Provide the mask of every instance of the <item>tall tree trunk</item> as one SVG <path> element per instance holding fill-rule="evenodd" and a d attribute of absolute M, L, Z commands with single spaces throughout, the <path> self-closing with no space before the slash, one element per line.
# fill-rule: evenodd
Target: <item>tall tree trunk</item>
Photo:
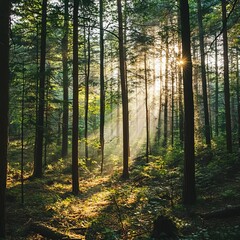
<path fill-rule="evenodd" d="M 100 18 L 100 135 L 101 155 L 101 173 L 103 172 L 104 154 L 104 132 L 105 112 L 105 96 L 104 77 L 104 40 L 103 21 L 103 0 L 99 0 L 100 10 L 99 16 Z"/>
<path fill-rule="evenodd" d="M 198 19 L 199 35 L 200 45 L 201 65 L 201 69 L 202 83 L 203 99 L 204 109 L 205 129 L 205 135 L 206 143 L 210 148 L 211 144 L 210 130 L 209 115 L 208 105 L 207 90 L 207 83 L 206 72 L 205 59 L 204 40 L 204 35 L 202 19 L 202 11 L 201 0 L 197 0 L 198 10 Z"/>
<path fill-rule="evenodd" d="M 159 82 L 160 86 L 159 91 L 159 104 L 158 115 L 158 119 L 157 136 L 157 141 L 159 147 L 160 145 L 161 131 L 162 123 L 161 125 L 162 115 L 162 89 L 163 75 L 162 64 L 163 66 L 162 59 L 162 48 L 161 46 L 159 60 L 160 61 L 159 78 Z"/>
<path fill-rule="evenodd" d="M 226 8 L 226 0 L 222 0 L 222 14 L 223 34 L 223 44 L 224 64 L 224 90 L 225 108 L 226 134 L 226 138 L 227 150 L 230 154 L 232 151 L 232 140 L 231 123 L 230 104 L 230 99 L 229 80 L 229 69 L 228 50 L 228 44 L 227 27 Z"/>
<path fill-rule="evenodd" d="M 129 155 L 129 125 L 128 104 L 128 94 L 127 90 L 126 73 L 125 66 L 126 68 L 125 61 L 125 54 L 126 52 L 124 48 L 123 33 L 123 26 L 122 7 L 121 0 L 117 0 L 118 16 L 118 21 L 119 27 L 118 25 L 119 33 L 119 50 L 120 70 L 121 85 L 122 95 L 122 101 L 123 121 L 123 172 L 122 176 L 124 179 L 128 179 L 129 177 L 128 161 Z"/>
<path fill-rule="evenodd" d="M 0 134 L 0 192 L 0 238 L 5 238 L 5 195 L 6 189 L 7 167 L 7 157 L 8 135 L 8 127 L 9 97 L 9 83 L 10 79 L 9 68 L 9 35 L 10 23 L 9 25 L 10 17 L 10 0 L 2 0 L 0 3 L 0 27 L 1 31 L 0 38 L 0 74 L 1 78 L 0 85 Z"/>
<path fill-rule="evenodd" d="M 174 93 L 175 95 L 174 90 L 174 76 L 173 69 L 171 75 L 172 84 L 171 99 L 172 107 L 172 111 L 171 116 L 172 114 L 171 118 L 172 116 L 171 121 L 172 119 L 171 124 L 171 144 L 173 147 L 174 143 L 174 106 L 175 108 L 174 103 Z"/>
<path fill-rule="evenodd" d="M 39 96 L 38 97 L 39 93 L 39 22 L 37 22 L 36 25 L 36 86 L 35 91 L 36 97 L 35 108 L 35 112 L 36 122 L 37 124 L 38 114 Z M 35 136 L 34 153 L 34 159 L 36 158 L 36 154 L 37 136 L 37 125 L 35 131 Z"/>
<path fill-rule="evenodd" d="M 192 77 L 192 68 L 191 51 L 190 32 L 189 13 L 189 9 L 188 0 L 180 0 L 181 25 L 182 39 L 182 56 L 184 60 L 183 71 L 184 98 L 185 119 L 184 124 L 184 175 L 183 198 L 183 203 L 187 205 L 194 204 L 196 200 L 195 183 L 195 173 L 194 150 L 194 107 L 193 100 Z"/>
<path fill-rule="evenodd" d="M 44 167 L 48 166 L 47 165 L 47 147 L 49 143 L 49 123 L 48 119 L 49 113 L 49 97 L 50 81 L 50 77 L 48 76 L 46 80 L 47 80 L 46 83 L 46 89 L 47 87 L 46 93 L 45 100 L 46 98 L 45 103 L 45 124 L 44 126 L 45 130 L 44 141 L 45 139 L 44 144 Z"/>
<path fill-rule="evenodd" d="M 88 166 L 91 168 L 91 162 L 89 161 L 88 144 L 88 123 L 89 101 L 89 85 L 90 67 L 90 27 L 88 27 L 87 42 L 87 50 L 86 47 L 84 42 L 84 48 L 85 48 L 84 52 L 85 56 L 85 60 L 87 60 L 87 62 L 85 65 L 85 131 L 84 135 L 85 139 L 85 158 Z M 84 30 L 84 36 L 85 34 L 85 28 Z M 87 55 L 86 52 L 86 50 L 87 51 Z"/>
<path fill-rule="evenodd" d="M 25 110 L 25 84 L 26 86 L 25 79 L 25 64 L 23 59 L 22 79 L 22 89 L 21 114 L 21 204 L 24 204 L 24 127 L 25 113 L 24 108 Z"/>
<path fill-rule="evenodd" d="M 194 64 L 192 69 L 193 73 L 193 80 L 192 78 L 193 84 L 193 89 L 194 95 L 193 93 L 194 99 L 194 116 L 195 120 L 194 124 L 195 124 L 194 128 L 195 132 L 195 137 L 198 141 L 202 141 L 202 127 L 203 129 L 202 122 L 202 118 L 201 118 L 203 114 L 202 114 L 200 106 L 200 99 L 199 94 L 200 90 L 199 82 L 200 82 L 198 77 L 199 75 L 200 64 L 196 63 L 197 64 Z M 194 61 L 198 59 L 199 59 L 198 52 L 198 44 L 195 38 L 194 37 L 192 44 L 192 57 Z"/>
<path fill-rule="evenodd" d="M 216 78 L 215 87 L 215 133 L 217 137 L 219 134 L 219 118 L 218 116 L 219 112 L 219 105 L 218 101 L 219 97 L 219 80 L 218 73 L 219 75 L 218 70 L 218 54 L 217 39 L 215 42 L 215 80 Z"/>
<path fill-rule="evenodd" d="M 113 60 L 114 58 L 113 53 L 114 53 L 112 44 L 111 42 L 110 59 L 110 71 L 111 75 L 110 82 L 110 105 L 111 119 L 110 124 L 111 122 L 111 134 L 113 137 L 113 132 L 114 128 L 113 123 L 113 118 L 114 112 L 113 114 L 114 104 L 114 98 L 115 98 L 113 94 L 114 90 L 113 85 L 114 87 L 114 67 Z"/>
<path fill-rule="evenodd" d="M 47 6 L 47 0 L 43 0 L 42 3 L 42 17 L 41 38 L 41 44 L 40 48 L 41 53 L 40 60 L 40 73 L 39 98 L 38 113 L 37 120 L 37 124 L 36 128 L 37 128 L 35 146 L 34 168 L 33 176 L 36 177 L 42 177 L 42 168 L 43 162 L 42 164 L 43 152 L 43 145 L 44 125 L 44 121 L 45 93 L 45 74 L 46 52 L 46 28 Z"/>
<path fill-rule="evenodd" d="M 240 79 L 239 72 L 239 58 L 238 53 L 239 55 L 239 51 L 237 48 L 236 53 L 236 71 L 237 87 L 237 100 L 238 116 L 238 145 L 240 150 L 240 92 L 239 87 L 240 89 L 240 82 L 239 84 Z"/>
<path fill-rule="evenodd" d="M 79 128 L 78 124 L 79 118 L 79 101 L 78 72 L 78 18 L 79 0 L 74 0 L 73 19 L 73 113 L 72 134 L 72 191 L 76 196 L 79 192 L 79 185 L 78 166 L 78 144 Z"/>
<path fill-rule="evenodd" d="M 149 118 L 148 101 L 148 85 L 147 68 L 147 60 L 146 51 L 144 54 L 144 72 L 145 88 L 145 106 L 146 122 L 146 160 L 147 164 L 149 161 L 149 140 L 150 142 L 149 137 Z"/>
<path fill-rule="evenodd" d="M 62 54 L 63 74 L 63 109 L 62 130 L 62 156 L 63 158 L 67 156 L 68 152 L 68 127 L 69 109 L 69 105 L 68 100 L 69 102 L 68 91 L 69 84 L 68 73 L 68 43 L 69 23 L 69 14 L 68 10 L 69 4 L 69 0 L 65 0 L 64 7 L 64 35 L 62 41 Z"/>
<path fill-rule="evenodd" d="M 117 128 L 116 126 L 117 130 L 117 134 L 116 132 L 117 138 L 117 142 L 119 145 L 120 139 L 120 104 L 121 100 L 120 87 L 121 87 L 120 84 L 121 86 L 120 74 L 120 70 L 118 67 L 118 72 L 117 77 L 118 75 L 117 82 Z"/>
<path fill-rule="evenodd" d="M 211 104 L 212 100 L 211 99 L 211 83 L 210 85 L 211 78 L 210 80 L 211 67 L 210 67 L 208 54 L 206 54 L 207 58 L 206 57 L 207 62 L 206 66 L 207 82 L 207 90 L 208 88 L 207 95 L 208 102 L 209 110 L 208 108 L 209 114 L 209 118 L 210 134 L 210 139 L 212 139 L 212 119 Z"/>
<path fill-rule="evenodd" d="M 166 31 L 166 56 L 165 73 L 165 89 L 164 94 L 165 98 L 164 107 L 164 134 L 163 145 L 164 147 L 167 146 L 168 136 L 168 82 L 169 70 L 168 66 L 169 62 L 169 45 L 168 40 L 169 42 L 168 35 L 168 28 Z"/>
<path fill-rule="evenodd" d="M 127 0 L 124 0 L 124 20 L 123 25 L 124 23 L 123 28 L 123 44 L 124 48 L 123 46 L 124 54 L 124 59 L 125 69 L 124 67 L 125 73 L 125 81 L 127 97 L 127 102 L 128 100 L 128 86 L 127 82 L 128 77 L 127 70 Z M 128 144 L 128 157 L 130 157 L 130 144 Z M 128 134 L 127 139 L 128 137 L 128 143 L 129 141 L 129 131 L 126 133 Z M 127 107 L 128 109 L 128 106 Z"/>

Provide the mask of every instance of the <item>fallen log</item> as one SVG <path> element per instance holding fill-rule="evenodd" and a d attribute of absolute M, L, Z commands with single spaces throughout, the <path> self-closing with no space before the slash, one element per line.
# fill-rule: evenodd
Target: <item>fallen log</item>
<path fill-rule="evenodd" d="M 29 226 L 29 230 L 34 231 L 32 232 L 37 233 L 43 236 L 44 237 L 51 239 L 56 240 L 70 239 L 69 236 L 62 233 L 58 232 L 58 230 L 52 227 L 44 225 L 44 224 L 37 222 L 32 222 Z"/>
<path fill-rule="evenodd" d="M 237 205 L 233 206 L 231 205 L 224 208 L 205 213 L 199 214 L 202 218 L 206 219 L 219 218 L 226 218 L 231 217 L 240 216 L 240 205 Z"/>

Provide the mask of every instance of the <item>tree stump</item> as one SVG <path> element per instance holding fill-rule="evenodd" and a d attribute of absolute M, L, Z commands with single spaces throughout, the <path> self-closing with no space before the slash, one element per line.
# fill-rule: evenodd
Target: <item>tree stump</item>
<path fill-rule="evenodd" d="M 166 216 L 161 215 L 157 217 L 153 224 L 152 238 L 153 238 L 156 240 L 169 239 L 167 240 L 174 239 L 178 239 L 178 233 L 177 228 L 175 224 L 171 219 Z"/>

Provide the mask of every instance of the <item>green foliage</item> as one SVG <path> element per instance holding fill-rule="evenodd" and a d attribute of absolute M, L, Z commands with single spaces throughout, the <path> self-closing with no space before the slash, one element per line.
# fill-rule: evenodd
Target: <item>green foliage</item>
<path fill-rule="evenodd" d="M 195 233 L 186 237 L 181 238 L 181 239 L 194 240 L 203 240 L 201 239 L 208 240 L 227 240 L 225 239 L 232 240 L 238 240 L 240 236 L 240 229 L 239 225 L 234 225 L 236 226 L 228 227 L 224 226 L 220 228 L 214 229 L 199 228 Z"/>

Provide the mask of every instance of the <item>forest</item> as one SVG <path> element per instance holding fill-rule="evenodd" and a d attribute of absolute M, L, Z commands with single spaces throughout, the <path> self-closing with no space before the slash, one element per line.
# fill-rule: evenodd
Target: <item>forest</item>
<path fill-rule="evenodd" d="M 0 0 L 0 239 L 14 240 L 49 239 L 124 240 L 173 240 L 177 239 L 200 240 L 240 240 L 240 69 L 240 0 L 43 0 Z"/>

